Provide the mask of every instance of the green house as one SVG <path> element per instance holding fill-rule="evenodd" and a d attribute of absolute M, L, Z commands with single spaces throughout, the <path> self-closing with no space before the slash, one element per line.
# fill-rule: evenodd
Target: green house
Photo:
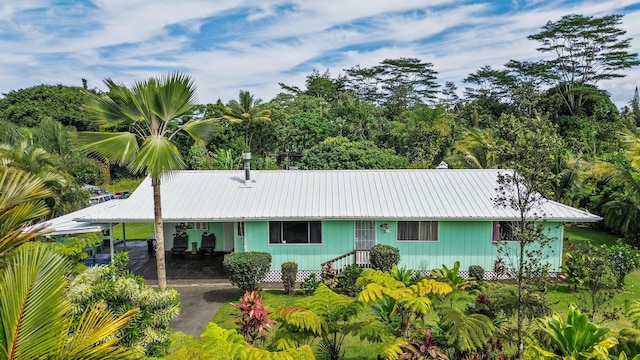
<path fill-rule="evenodd" d="M 203 235 L 215 235 L 215 252 L 237 252 L 262 251 L 272 254 L 272 271 L 266 280 L 280 281 L 279 272 L 282 262 L 293 261 L 299 264 L 300 278 L 311 272 L 319 272 L 322 263 L 336 259 L 334 266 L 339 267 L 352 263 L 368 266 L 368 249 L 377 244 L 386 244 L 400 248 L 402 266 L 418 270 L 428 270 L 459 261 L 463 270 L 472 265 L 480 265 L 490 274 L 498 255 L 495 242 L 507 239 L 512 223 L 520 215 L 511 209 L 494 205 L 498 174 L 507 170 L 467 170 L 437 169 L 433 170 L 357 170 L 323 171 L 292 170 L 243 172 L 239 171 L 181 171 L 173 173 L 161 183 L 165 249 L 169 252 L 178 233 L 188 238 L 188 251 L 200 248 Z M 553 271 L 559 271 L 562 255 L 563 222 L 593 222 L 601 220 L 599 216 L 549 200 L 543 200 L 535 211 L 542 216 L 537 221 L 545 221 L 547 235 L 554 239 L 546 260 L 550 263 Z M 153 222 L 153 201 L 151 183 L 147 177 L 129 198 L 80 220 L 94 223 Z"/>

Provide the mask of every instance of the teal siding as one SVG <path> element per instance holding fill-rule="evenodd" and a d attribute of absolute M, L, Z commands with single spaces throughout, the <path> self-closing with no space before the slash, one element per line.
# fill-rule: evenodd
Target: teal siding
<path fill-rule="evenodd" d="M 377 220 L 376 225 L 376 243 L 394 246 L 400 248 L 401 258 L 400 266 L 408 268 L 428 270 L 441 267 L 443 265 L 450 267 L 458 260 L 461 264 L 461 270 L 467 270 L 470 265 L 479 265 L 488 271 L 492 271 L 494 262 L 498 255 L 497 248 L 492 242 L 492 221 L 439 221 L 439 241 L 397 241 L 397 222 Z M 319 270 L 321 263 L 353 250 L 354 244 L 354 221 L 323 221 L 323 243 L 316 245 L 268 244 L 268 222 L 246 222 L 246 251 L 262 251 L 272 254 L 272 270 L 280 270 L 280 265 L 287 261 L 295 261 L 301 270 Z M 553 238 L 552 251 L 548 259 L 552 266 L 552 271 L 559 271 L 560 265 L 562 241 L 562 225 L 558 223 L 547 223 L 547 235 Z M 390 231 L 384 232 L 381 228 L 381 224 L 387 224 Z M 238 238 L 236 238 L 236 251 L 242 251 L 238 244 Z"/>
<path fill-rule="evenodd" d="M 269 244 L 268 226 L 268 222 L 265 221 L 261 222 L 246 222 L 246 251 L 256 251 L 267 252 L 272 255 L 272 270 L 280 270 L 282 262 L 293 261 L 297 263 L 300 270 L 320 270 L 321 263 L 353 250 L 354 242 L 354 225 L 353 221 L 323 221 L 322 226 L 322 244 Z"/>

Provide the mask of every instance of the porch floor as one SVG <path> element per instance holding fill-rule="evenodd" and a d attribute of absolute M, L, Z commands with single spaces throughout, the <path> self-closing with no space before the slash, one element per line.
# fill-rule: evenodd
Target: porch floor
<path fill-rule="evenodd" d="M 194 255 L 190 254 L 178 255 L 173 255 L 169 252 L 165 256 L 165 261 L 167 272 L 167 281 L 169 285 L 191 285 L 212 283 L 225 284 L 229 283 L 228 277 L 224 273 L 222 264 L 223 254 L 216 254 L 207 256 L 198 254 Z M 148 252 L 147 241 L 126 241 L 126 243 L 120 241 L 115 247 L 116 252 L 127 250 L 130 258 L 129 269 L 136 274 L 141 275 L 145 279 L 147 284 L 152 285 L 157 285 L 157 269 L 156 265 L 155 254 Z M 110 261 L 110 249 L 107 247 L 100 252 L 92 256 L 85 260 L 85 264 L 90 266 L 95 265 L 108 264 Z"/>

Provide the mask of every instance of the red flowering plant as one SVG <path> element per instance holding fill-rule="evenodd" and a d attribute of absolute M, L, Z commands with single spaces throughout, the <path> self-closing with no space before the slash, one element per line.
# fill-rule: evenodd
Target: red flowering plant
<path fill-rule="evenodd" d="M 232 307 L 240 311 L 240 315 L 235 316 L 236 323 L 239 327 L 238 331 L 248 343 L 252 344 L 257 341 L 264 341 L 266 337 L 266 332 L 275 321 L 268 318 L 268 314 L 272 313 L 263 306 L 263 297 L 256 290 L 251 292 L 247 292 L 239 298 L 240 304 L 229 303 Z"/>

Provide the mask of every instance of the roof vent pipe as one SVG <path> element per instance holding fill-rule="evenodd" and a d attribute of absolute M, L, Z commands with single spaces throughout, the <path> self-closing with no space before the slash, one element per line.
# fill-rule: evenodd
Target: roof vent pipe
<path fill-rule="evenodd" d="M 245 177 L 245 183 L 249 183 L 251 179 L 250 176 L 250 167 L 251 153 L 249 152 L 243 152 L 242 154 L 242 158 L 244 163 Z"/>
<path fill-rule="evenodd" d="M 445 161 L 441 161 L 437 167 L 435 168 L 438 169 L 448 169 L 448 165 Z"/>

